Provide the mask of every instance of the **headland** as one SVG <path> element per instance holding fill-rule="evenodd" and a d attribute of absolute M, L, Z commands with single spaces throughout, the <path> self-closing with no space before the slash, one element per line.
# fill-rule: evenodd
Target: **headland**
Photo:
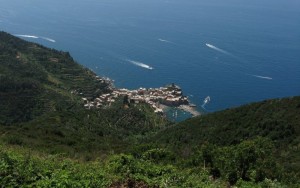
<path fill-rule="evenodd" d="M 84 102 L 84 107 L 88 109 L 95 108 L 101 108 L 109 106 L 122 96 L 124 98 L 123 103 L 126 105 L 142 103 L 148 104 L 153 108 L 154 112 L 160 114 L 164 114 L 165 107 L 177 107 L 182 110 L 192 114 L 192 116 L 197 116 L 201 114 L 196 110 L 196 106 L 190 103 L 187 96 L 184 96 L 181 88 L 173 83 L 172 84 L 157 88 L 140 88 L 135 90 L 131 90 L 124 88 L 117 88 L 113 86 L 113 81 L 107 78 L 103 78 L 97 77 L 100 81 L 105 82 L 111 85 L 110 92 L 100 95 L 94 99 L 81 98 Z"/>

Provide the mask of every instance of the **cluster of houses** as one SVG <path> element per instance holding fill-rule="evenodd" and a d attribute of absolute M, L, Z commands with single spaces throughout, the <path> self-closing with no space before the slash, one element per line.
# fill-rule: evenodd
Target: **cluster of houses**
<path fill-rule="evenodd" d="M 160 105 L 173 106 L 188 105 L 189 103 L 188 98 L 183 95 L 181 88 L 174 84 L 172 84 L 167 86 L 158 88 L 150 88 L 148 89 L 144 88 L 140 88 L 136 90 L 131 90 L 123 88 L 124 89 L 113 89 L 111 93 L 102 94 L 93 101 L 90 101 L 86 98 L 82 98 L 85 104 L 85 108 L 89 109 L 94 108 L 99 108 L 110 105 L 115 102 L 118 98 L 127 96 L 126 98 L 128 103 L 147 103 L 153 108 L 156 113 L 164 113 Z"/>

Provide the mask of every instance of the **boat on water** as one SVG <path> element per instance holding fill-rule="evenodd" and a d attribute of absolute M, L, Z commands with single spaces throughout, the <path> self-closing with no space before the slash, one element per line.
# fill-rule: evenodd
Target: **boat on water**
<path fill-rule="evenodd" d="M 210 102 L 211 98 L 210 100 L 210 96 L 207 96 L 204 100 L 204 104 L 208 104 L 206 103 Z"/>
<path fill-rule="evenodd" d="M 210 96 L 207 96 L 204 100 L 202 106 L 200 107 L 205 108 L 205 105 L 210 102 L 211 99 Z"/>

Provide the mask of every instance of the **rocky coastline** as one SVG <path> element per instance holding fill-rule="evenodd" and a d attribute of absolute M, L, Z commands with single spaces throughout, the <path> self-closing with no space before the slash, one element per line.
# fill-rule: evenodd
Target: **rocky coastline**
<path fill-rule="evenodd" d="M 116 88 L 113 83 L 113 80 L 106 78 L 102 78 L 96 75 L 95 79 L 102 82 L 107 84 L 110 87 L 109 92 L 97 96 L 92 99 L 86 97 L 82 97 L 84 104 L 85 109 L 102 108 L 109 106 L 113 103 L 117 101 L 121 97 L 123 97 L 123 101 L 124 105 L 143 103 L 145 103 L 149 105 L 153 108 L 154 112 L 163 115 L 165 107 L 176 107 L 193 115 L 191 116 L 197 116 L 201 113 L 197 111 L 195 105 L 191 104 L 187 96 L 184 96 L 181 88 L 173 83 L 172 84 L 157 88 L 142 88 L 131 90 L 124 88 Z"/>

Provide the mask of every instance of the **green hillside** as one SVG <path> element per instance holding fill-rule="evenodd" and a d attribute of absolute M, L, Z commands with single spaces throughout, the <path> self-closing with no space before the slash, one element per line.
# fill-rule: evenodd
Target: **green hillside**
<path fill-rule="evenodd" d="M 300 96 L 287 98 L 268 100 L 218 112 L 190 119 L 168 128 L 158 133 L 153 140 L 164 147 L 170 148 L 184 157 L 189 157 L 195 155 L 198 148 L 203 152 L 203 147 L 212 147 L 210 152 L 219 147 L 234 147 L 242 143 L 246 140 L 252 141 L 258 138 L 264 138 L 270 141 L 274 146 L 274 150 L 269 153 L 269 157 L 274 159 L 280 165 L 284 172 L 296 173 L 299 178 L 300 160 Z"/>
<path fill-rule="evenodd" d="M 123 151 L 141 135 L 149 134 L 155 130 L 160 128 L 167 124 L 167 121 L 153 113 L 151 108 L 145 105 L 134 106 L 127 110 L 123 109 L 122 104 L 122 99 L 107 109 L 99 109 L 87 110 L 83 108 L 83 104 L 82 97 L 89 98 L 96 98 L 99 94 L 108 92 L 111 88 L 111 84 L 107 82 L 101 82 L 96 74 L 75 62 L 69 53 L 46 48 L 40 45 L 22 40 L 4 32 L 0 32 L 0 126 L 0 140 L 6 143 L 16 145 L 20 145 L 54 153 L 66 153 L 71 156 L 95 158 L 98 153 L 105 155 L 110 152 L 118 152 Z"/>
<path fill-rule="evenodd" d="M 15 123 L 29 121 L 43 114 L 59 110 L 65 108 L 70 108 L 81 101 L 78 101 L 79 97 L 71 94 L 72 91 L 81 93 L 86 97 L 95 97 L 95 95 L 102 92 L 106 92 L 109 88 L 108 84 L 97 81 L 94 73 L 78 64 L 74 60 L 68 53 L 46 48 L 40 45 L 24 41 L 0 31 L 0 77 L 1 81 L 0 90 L 0 95 L 1 99 L 0 106 L 0 124 L 7 125 Z"/>
<path fill-rule="evenodd" d="M 201 116 L 175 124 L 158 115 L 146 104 L 132 105 L 128 108 L 124 108 L 123 99 L 119 98 L 116 103 L 102 108 L 84 109 L 82 97 L 92 99 L 111 90 L 111 83 L 102 81 L 96 74 L 75 62 L 69 53 L 47 48 L 40 45 L 22 40 L 4 32 L 0 32 L 0 187 L 166 187 L 300 187 L 300 154 L 299 150 L 300 132 L 300 97 L 268 100 Z"/>
<path fill-rule="evenodd" d="M 292 97 L 288 98 L 269 100 L 245 105 L 238 108 L 230 109 L 194 118 L 187 120 L 165 130 L 158 135 L 158 139 L 163 142 L 182 145 L 191 145 L 200 144 L 206 142 L 210 142 L 219 145 L 231 145 L 239 143 L 246 139 L 252 139 L 260 136 L 269 138 L 277 143 L 276 145 L 285 147 L 288 144 L 296 145 L 299 143 L 300 127 L 300 97 Z"/>

